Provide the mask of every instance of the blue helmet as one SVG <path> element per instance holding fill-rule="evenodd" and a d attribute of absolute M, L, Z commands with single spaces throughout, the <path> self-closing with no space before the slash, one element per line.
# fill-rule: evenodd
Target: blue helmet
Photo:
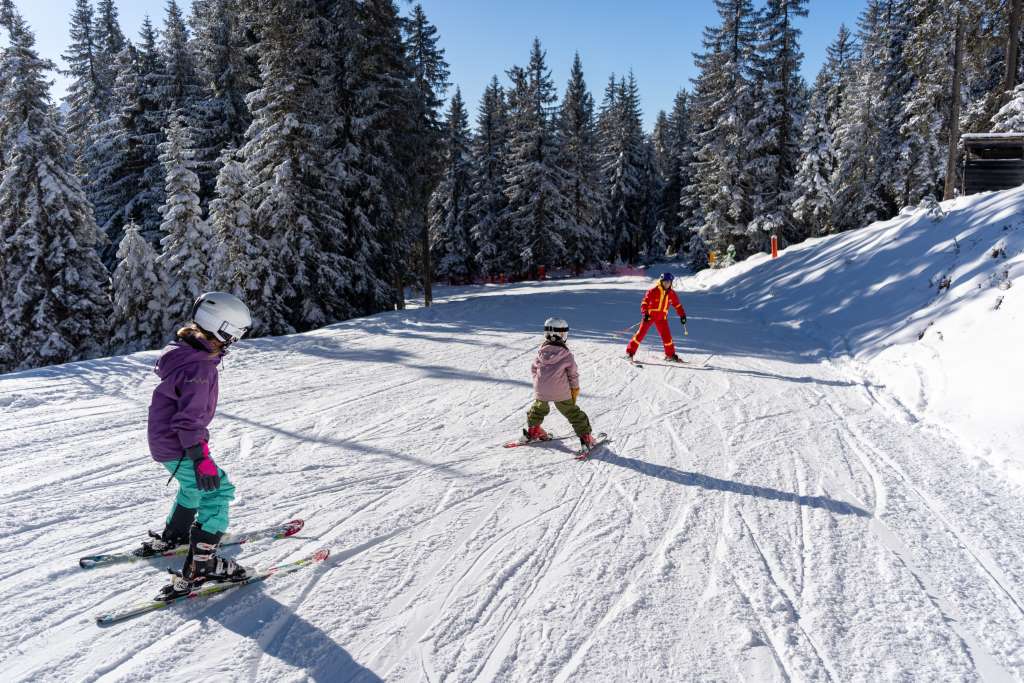
<path fill-rule="evenodd" d="M 667 282 L 672 282 L 674 278 L 673 274 L 670 272 L 665 272 L 660 275 L 659 280 Z"/>

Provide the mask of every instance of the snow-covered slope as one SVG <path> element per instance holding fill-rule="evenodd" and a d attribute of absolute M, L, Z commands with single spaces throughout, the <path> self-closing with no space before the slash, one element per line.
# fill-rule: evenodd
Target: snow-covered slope
<path fill-rule="evenodd" d="M 100 630 L 91 615 L 154 594 L 168 562 L 80 571 L 78 556 L 130 544 L 159 522 L 174 492 L 145 452 L 145 418 L 155 354 L 147 353 L 0 377 L 0 678 L 5 680 L 512 681 L 739 680 L 1021 680 L 1024 674 L 1024 508 L 1013 464 L 1020 462 L 1013 376 L 1020 377 L 1018 292 L 986 286 L 990 271 L 1020 268 L 1021 191 L 962 199 L 939 224 L 916 214 L 787 250 L 775 261 L 760 259 L 682 281 L 690 335 L 676 338 L 692 367 L 632 367 L 619 358 L 648 280 L 634 276 L 451 290 L 437 306 L 349 321 L 314 333 L 242 343 L 225 362 L 211 448 L 239 487 L 232 523 L 241 530 L 300 516 L 308 520 L 302 537 L 247 547 L 240 559 L 259 566 L 294 558 L 326 543 L 333 549 L 327 564 L 276 581 Z M 530 397 L 529 370 L 543 318 L 567 317 L 584 384 L 580 404 L 614 441 L 584 464 L 571 460 L 571 442 L 508 450 L 497 446 L 520 429 Z M 1006 260 L 986 255 L 999 238 L 1006 239 Z M 948 293 L 927 285 L 946 273 L 953 279 Z M 647 340 L 639 355 L 656 358 L 655 339 Z M 548 428 L 563 434 L 567 427 L 556 413 Z"/>
<path fill-rule="evenodd" d="M 923 210 L 905 210 L 898 218 L 834 237 L 808 241 L 783 252 L 778 260 L 757 257 L 726 271 L 706 271 L 697 278 L 701 290 L 712 287 L 745 306 L 766 324 L 800 329 L 807 337 L 806 348 L 812 357 L 846 356 L 871 383 L 911 419 L 922 418 L 955 431 L 994 466 L 1024 486 L 1024 421 L 1022 411 L 1024 367 L 1024 318 L 1021 314 L 1021 292 L 1012 288 L 1024 274 L 1024 187 L 1011 191 L 981 194 L 943 203 L 944 217 L 937 220 Z"/>

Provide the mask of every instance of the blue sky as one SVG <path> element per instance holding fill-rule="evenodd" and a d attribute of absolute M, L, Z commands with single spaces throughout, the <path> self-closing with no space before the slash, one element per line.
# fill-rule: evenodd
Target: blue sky
<path fill-rule="evenodd" d="M 453 85 L 458 85 L 474 111 L 487 82 L 495 74 L 504 80 L 504 71 L 513 64 L 526 64 L 533 37 L 539 37 L 548 55 L 548 63 L 560 92 L 564 89 L 574 52 L 580 52 L 587 81 L 598 103 L 610 73 L 624 74 L 632 69 L 640 88 L 646 128 L 650 129 L 659 109 L 670 110 L 674 94 L 695 75 L 692 53 L 701 49 L 702 27 L 718 22 L 712 0 L 514 0 L 420 0 L 428 17 L 437 27 L 451 67 Z M 841 22 L 853 28 L 865 0 L 809 0 L 809 17 L 801 21 L 805 79 L 812 81 Z M 41 53 L 55 60 L 67 45 L 67 22 L 75 0 L 14 0 L 38 36 Z M 122 27 L 132 39 L 137 35 L 143 16 L 149 13 L 158 27 L 162 22 L 165 0 L 119 0 Z M 56 75 L 55 93 L 62 96 L 65 85 L 63 78 Z M 187 10 L 192 0 L 178 0 Z"/>

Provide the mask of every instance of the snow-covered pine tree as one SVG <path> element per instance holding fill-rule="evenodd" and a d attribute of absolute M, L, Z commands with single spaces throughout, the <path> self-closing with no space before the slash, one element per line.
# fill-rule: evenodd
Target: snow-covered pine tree
<path fill-rule="evenodd" d="M 186 321 L 194 299 L 209 289 L 210 258 L 213 247 L 210 228 L 202 216 L 198 195 L 199 183 L 193 168 L 195 164 L 186 131 L 177 114 L 171 119 L 166 135 L 166 142 L 160 146 L 160 160 L 165 169 L 166 177 L 165 189 L 166 200 L 159 210 L 163 217 L 161 251 L 157 259 L 157 267 L 164 285 L 164 331 L 169 332 Z"/>
<path fill-rule="evenodd" d="M 508 139 L 508 125 L 504 90 L 495 75 L 483 93 L 477 118 L 477 131 L 472 143 L 472 189 L 468 207 L 473 225 L 471 233 L 478 250 L 476 256 L 477 266 L 483 275 L 491 277 L 514 272 L 515 255 L 511 252 L 506 219 L 505 177 Z"/>
<path fill-rule="evenodd" d="M 118 55 L 125 49 L 127 42 L 120 26 L 118 18 L 118 11 L 113 0 L 99 0 L 96 9 L 96 16 L 93 26 L 93 41 L 95 46 L 98 77 L 107 99 L 104 104 L 103 119 L 111 113 L 113 87 L 117 76 L 117 71 L 115 63 Z"/>
<path fill-rule="evenodd" d="M 614 98 L 604 98 L 613 113 L 610 121 L 603 121 L 601 158 L 606 200 L 604 223 L 605 238 L 610 241 L 610 257 L 635 264 L 643 252 L 646 243 L 645 186 L 647 178 L 647 155 L 642 127 L 638 90 L 632 72 L 628 78 L 619 80 Z"/>
<path fill-rule="evenodd" d="M 902 129 L 908 118 L 905 106 L 914 78 L 906 58 L 907 43 L 916 21 L 912 14 L 911 0 L 885 0 L 881 21 L 877 29 L 879 38 L 885 41 L 878 61 L 872 66 L 881 70 L 881 90 L 875 93 L 876 98 L 880 97 L 881 114 L 880 118 L 878 155 L 875 161 L 875 172 L 879 180 L 879 193 L 884 202 L 880 216 L 887 217 L 894 214 L 899 208 L 898 200 L 902 189 L 906 187 L 906 179 L 909 174 L 908 166 L 902 155 L 903 141 Z"/>
<path fill-rule="evenodd" d="M 593 98 L 586 86 L 580 55 L 576 53 L 560 112 L 559 121 L 561 150 L 560 165 L 565 175 L 566 184 L 562 191 L 569 201 L 570 212 L 564 236 L 568 264 L 577 273 L 598 259 L 603 250 L 597 223 L 599 216 L 598 182 L 600 177 L 596 159 L 597 143 Z"/>
<path fill-rule="evenodd" d="M 655 180 L 658 192 L 653 205 L 656 215 L 656 224 L 655 239 L 651 249 L 663 255 L 674 252 L 676 216 L 679 199 L 679 181 L 677 163 L 674 158 L 668 116 L 663 109 L 658 113 L 650 139 L 650 145 L 653 155 Z"/>
<path fill-rule="evenodd" d="M 690 213 L 698 220 L 702 238 L 712 248 L 721 249 L 731 242 L 739 243 L 741 253 L 749 252 L 747 226 L 751 220 L 751 181 L 746 157 L 753 141 L 749 139 L 749 130 L 745 124 L 752 117 L 752 60 L 756 37 L 756 15 L 750 0 L 714 0 L 721 19 L 721 26 L 705 28 L 703 42 L 704 52 L 695 56 L 700 73 L 695 81 L 694 108 L 699 112 L 696 139 L 698 148 L 690 171 L 694 185 L 687 190 L 697 206 Z"/>
<path fill-rule="evenodd" d="M 116 78 L 111 103 L 112 113 L 97 125 L 93 134 L 93 143 L 86 151 L 86 165 L 89 173 L 86 184 L 88 195 L 94 206 L 98 225 L 108 237 L 108 248 L 103 254 L 105 263 L 116 264 L 115 245 L 120 243 L 123 225 L 130 220 L 138 223 L 142 235 L 153 245 L 159 244 L 161 217 L 158 210 L 164 199 L 164 170 L 159 160 L 159 146 L 163 140 L 161 107 L 154 88 L 153 74 L 159 67 L 155 33 L 147 17 L 143 24 L 138 48 L 128 42 L 115 61 Z"/>
<path fill-rule="evenodd" d="M 358 277 L 365 277 L 346 254 L 351 247 L 350 225 L 338 208 L 340 183 L 330 162 L 332 151 L 326 147 L 323 132 L 328 129 L 327 120 L 333 117 L 327 85 L 331 82 L 325 48 L 332 39 L 332 25 L 325 9 L 315 0 L 297 0 L 287 3 L 259 0 L 258 8 L 262 21 L 259 48 L 262 86 L 249 95 L 248 104 L 254 118 L 241 153 L 251 182 L 245 198 L 252 208 L 255 231 L 266 243 L 265 251 L 254 263 L 253 276 L 265 285 L 250 305 L 259 321 L 259 332 L 273 334 L 310 329 L 351 316 L 358 309 L 354 297 Z"/>
<path fill-rule="evenodd" d="M 424 161 L 417 159 L 419 134 L 414 132 L 420 120 L 420 102 L 412 84 L 412 71 L 405 54 L 401 33 L 401 18 L 392 0 L 377 1 L 336 5 L 330 16 L 333 42 L 331 78 L 326 98 L 333 102 L 333 113 L 324 128 L 334 131 L 330 154 L 329 170 L 341 186 L 330 198 L 344 232 L 337 237 L 343 255 L 352 261 L 345 298 L 352 316 L 404 306 L 404 287 L 411 270 L 412 243 L 421 236 L 409 229 L 407 216 L 418 200 L 409 190 L 411 168 Z"/>
<path fill-rule="evenodd" d="M 90 207 L 71 168 L 64 134 L 50 100 L 47 73 L 56 67 L 52 62 L 40 58 L 34 47 L 35 37 L 11 6 L 4 9 L 10 44 L 0 55 L 0 72 L 10 79 L 0 93 L 0 145 L 4 150 L 4 165 L 0 176 L 0 372 L 94 357 L 106 349 L 110 318 L 109 275 L 95 251 L 102 240 Z"/>
<path fill-rule="evenodd" d="M 706 268 L 709 266 L 709 250 L 707 245 L 699 233 L 694 232 L 691 236 L 687 249 L 688 264 L 693 272 L 697 272 Z"/>
<path fill-rule="evenodd" d="M 67 67 L 62 73 L 69 79 L 67 94 L 65 98 L 65 126 L 79 173 L 84 172 L 83 155 L 89 145 L 94 126 L 105 117 L 110 94 L 102 80 L 102 72 L 94 35 L 94 19 L 93 8 L 89 0 L 76 0 L 70 23 L 70 43 L 62 56 Z"/>
<path fill-rule="evenodd" d="M 994 116 L 992 120 L 992 132 L 1019 132 L 1024 131 L 1024 83 L 1020 83 L 1013 91 L 1009 100 Z"/>
<path fill-rule="evenodd" d="M 562 190 L 565 186 L 564 173 L 558 165 L 558 144 L 554 108 L 556 97 L 539 39 L 534 38 L 529 64 L 526 69 L 510 70 L 514 83 L 510 98 L 510 123 L 512 131 L 509 144 L 509 158 L 506 179 L 507 213 L 511 238 L 515 241 L 519 251 L 517 272 L 535 276 L 538 266 L 554 267 L 564 262 L 565 256 L 564 236 L 570 213 L 570 205 Z"/>
<path fill-rule="evenodd" d="M 430 262 L 430 239 L 426 213 L 432 190 L 439 178 L 442 162 L 438 154 L 443 136 L 443 127 L 440 120 L 444 95 L 449 85 L 449 69 L 444 57 L 444 49 L 439 47 L 437 29 L 428 20 L 420 4 L 415 4 L 411 17 L 404 23 L 405 48 L 413 73 L 413 103 L 416 118 L 414 127 L 409 131 L 403 143 L 415 152 L 408 182 L 411 202 L 407 216 L 410 232 L 420 234 L 419 257 L 425 305 L 430 306 L 432 299 L 431 277 L 433 269 Z"/>
<path fill-rule="evenodd" d="M 912 83 L 903 102 L 902 114 L 900 159 L 902 166 L 901 184 L 891 189 L 897 206 L 916 206 L 925 195 L 937 195 L 945 176 L 946 149 L 943 138 L 948 138 L 948 118 L 944 105 L 952 77 L 953 45 L 949 38 L 955 30 L 956 19 L 950 20 L 949 14 L 955 14 L 955 9 L 944 6 L 943 0 L 911 0 L 910 16 L 914 17 L 914 25 L 906 42 L 905 57 L 912 76 Z"/>
<path fill-rule="evenodd" d="M 144 237 L 154 244 L 160 243 L 162 217 L 158 211 L 165 198 L 164 189 L 165 173 L 160 157 L 159 147 L 164 141 L 164 131 L 169 122 L 167 108 L 161 90 L 166 67 L 157 44 L 157 33 L 147 16 L 143 23 L 137 48 L 139 83 L 125 98 L 119 98 L 123 134 L 122 149 L 127 147 L 133 159 L 124 170 L 137 177 L 133 196 L 121 210 L 138 223 Z M 132 87 L 134 79 L 130 77 L 125 86 Z"/>
<path fill-rule="evenodd" d="M 229 148 L 223 152 L 219 162 L 220 169 L 217 180 L 215 197 L 210 203 L 209 223 L 214 244 L 209 264 L 211 287 L 217 290 L 230 292 L 244 301 L 255 301 L 265 297 L 262 291 L 265 284 L 257 279 L 256 274 L 261 270 L 256 265 L 268 254 L 262 239 L 254 230 L 252 212 L 246 200 L 245 194 L 250 183 L 243 164 L 238 160 L 235 150 Z"/>
<path fill-rule="evenodd" d="M 446 124 L 447 132 L 444 145 L 444 173 L 431 198 L 429 210 L 429 223 L 432 257 L 436 275 L 454 284 L 469 283 L 476 273 L 475 250 L 471 234 L 471 215 L 468 210 L 471 183 L 469 146 L 470 136 L 467 113 L 458 87 L 450 102 Z"/>
<path fill-rule="evenodd" d="M 758 36 L 753 63 L 757 94 L 754 99 L 753 116 L 748 125 L 752 143 L 747 162 L 752 192 L 751 220 L 747 227 L 749 243 L 754 248 L 769 235 L 777 235 L 783 243 L 799 241 L 805 236 L 798 230 L 790 214 L 792 199 L 792 182 L 799 159 L 800 122 L 803 116 L 803 97 L 804 85 L 800 73 L 803 56 L 799 44 L 800 31 L 794 23 L 800 18 L 807 16 L 806 0 L 769 0 L 758 21 Z"/>
<path fill-rule="evenodd" d="M 198 79 L 203 87 L 191 115 L 196 157 L 196 170 L 200 180 L 200 197 L 205 206 L 213 193 L 219 168 L 217 162 L 224 149 L 240 147 L 251 119 L 245 100 L 246 95 L 257 86 L 257 81 L 246 58 L 251 45 L 241 18 L 240 0 L 194 0 L 191 21 L 194 32 L 194 51 Z"/>
<path fill-rule="evenodd" d="M 157 255 L 151 244 L 141 236 L 139 227 L 130 221 L 125 227 L 123 237 L 117 251 L 118 264 L 113 274 L 113 346 L 119 353 L 126 353 L 155 348 L 165 340 L 164 307 L 165 296 L 162 291 L 162 282 L 156 266 Z"/>
<path fill-rule="evenodd" d="M 615 147 L 618 113 L 617 97 L 619 90 L 617 78 L 613 72 L 606 83 L 596 120 L 596 155 L 598 171 L 598 187 L 599 203 L 596 223 L 602 248 L 601 257 L 613 261 L 619 258 L 615 252 L 614 229 L 612 222 L 611 204 L 609 196 L 612 178 L 608 172 L 615 164 Z"/>
<path fill-rule="evenodd" d="M 793 213 L 807 235 L 829 234 L 837 230 L 834 213 L 835 198 L 833 184 L 838 163 L 835 144 L 836 131 L 847 85 L 850 81 L 849 71 L 856 58 L 852 37 L 845 25 L 841 25 L 835 40 L 828 46 L 826 60 L 816 79 L 801 137 L 801 157 L 794 184 Z"/>
<path fill-rule="evenodd" d="M 881 67 L 888 53 L 885 23 L 885 11 L 881 0 L 869 0 L 858 22 L 860 51 L 857 58 L 845 76 L 846 84 L 833 135 L 833 147 L 836 158 L 836 166 L 831 183 L 835 204 L 833 213 L 835 226 L 839 230 L 858 228 L 885 215 L 888 211 L 885 191 L 877 161 L 882 158 L 882 128 L 886 110 L 882 96 L 885 91 L 885 78 Z"/>
<path fill-rule="evenodd" d="M 182 125 L 191 128 L 193 112 L 197 102 L 201 99 L 201 88 L 194 49 L 184 17 L 176 0 L 167 0 L 165 21 L 158 48 L 160 53 L 160 69 L 154 75 L 155 91 L 162 108 L 161 115 L 169 122 L 174 115 L 179 116 Z"/>
<path fill-rule="evenodd" d="M 835 167 L 835 162 L 827 112 L 828 84 L 827 76 L 823 68 L 817 77 L 809 108 L 805 118 L 801 139 L 801 156 L 793 184 L 793 194 L 792 215 L 799 224 L 801 233 L 811 236 L 823 235 L 833 232 L 833 197 L 830 183 Z"/>
<path fill-rule="evenodd" d="M 695 151 L 690 111 L 691 97 L 687 90 L 682 89 L 675 96 L 672 110 L 667 117 L 665 129 L 665 157 L 663 173 L 665 175 L 659 220 L 664 223 L 670 252 L 677 252 L 686 248 L 689 242 L 688 217 L 681 214 L 686 188 L 692 183 L 689 174 Z"/>
<path fill-rule="evenodd" d="M 17 14 L 13 5 L 13 0 L 0 0 L 0 37 L 4 37 L 6 42 L 13 43 L 14 24 Z M 0 98 L 5 97 L 5 92 L 13 83 L 11 74 L 4 67 L 13 67 L 13 62 L 4 58 L 9 48 L 5 45 L 0 45 Z M 2 117 L 4 112 L 0 111 L 0 174 L 2 174 L 5 164 L 5 141 L 11 129 L 11 121 L 7 121 Z"/>
<path fill-rule="evenodd" d="M 992 118 L 1004 101 L 1004 87 L 1010 78 L 1015 84 L 1021 75 L 1016 67 L 1020 64 L 1018 59 L 1010 70 L 1009 57 L 1019 57 L 1021 9 L 1024 5 L 1020 0 L 1005 2 L 998 0 L 975 0 L 971 4 L 977 13 L 976 19 L 967 23 L 964 37 L 963 80 L 962 90 L 964 98 L 961 126 L 964 131 L 974 133 L 989 132 Z M 1012 29 L 1016 7 L 1016 31 Z"/>

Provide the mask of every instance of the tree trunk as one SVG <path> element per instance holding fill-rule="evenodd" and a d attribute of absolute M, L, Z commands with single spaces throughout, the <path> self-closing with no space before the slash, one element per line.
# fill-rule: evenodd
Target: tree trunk
<path fill-rule="evenodd" d="M 395 304 L 396 310 L 404 310 L 405 308 L 404 284 L 402 274 L 396 275 L 394 284 L 396 300 Z"/>
<path fill-rule="evenodd" d="M 1021 28 L 1022 8 L 1024 0 L 1011 0 L 1007 46 L 1005 61 L 1006 69 L 1001 89 L 1000 104 L 1005 104 L 1010 97 L 1010 93 L 1016 86 L 1018 66 L 1017 60 L 1019 48 L 1019 40 Z"/>
<path fill-rule="evenodd" d="M 956 178 L 957 174 L 956 164 L 958 156 L 960 101 L 961 80 L 962 76 L 963 28 L 964 19 L 961 13 L 957 11 L 954 53 L 954 65 L 952 81 L 952 93 L 949 116 L 949 132 L 947 164 L 944 193 L 944 200 L 952 199 L 955 194 Z"/>
<path fill-rule="evenodd" d="M 422 230 L 421 235 L 422 247 L 422 272 L 424 296 L 424 306 L 429 307 L 432 303 L 432 268 L 429 239 L 429 229 L 426 220 L 421 221 Z"/>

